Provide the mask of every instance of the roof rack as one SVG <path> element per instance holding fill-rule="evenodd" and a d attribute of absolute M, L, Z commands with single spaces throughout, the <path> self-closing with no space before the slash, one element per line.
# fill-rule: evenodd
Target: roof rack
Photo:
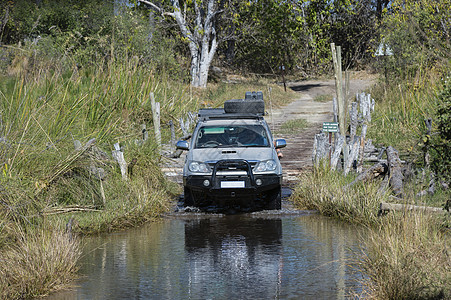
<path fill-rule="evenodd" d="M 204 109 L 199 109 L 198 116 L 200 117 L 204 117 L 208 116 L 224 114 L 225 112 L 223 108 L 202 108 Z"/>
<path fill-rule="evenodd" d="M 230 119 L 263 119 L 263 114 L 247 113 L 226 113 L 223 108 L 205 108 L 199 110 L 198 115 L 200 119 L 205 120 Z"/>
<path fill-rule="evenodd" d="M 204 120 L 209 119 L 244 119 L 242 118 L 251 119 L 262 119 L 265 113 L 264 107 L 263 94 L 262 92 L 245 92 L 245 99 L 232 99 L 225 101 L 224 108 L 208 108 L 200 109 L 198 113 L 199 118 Z"/>

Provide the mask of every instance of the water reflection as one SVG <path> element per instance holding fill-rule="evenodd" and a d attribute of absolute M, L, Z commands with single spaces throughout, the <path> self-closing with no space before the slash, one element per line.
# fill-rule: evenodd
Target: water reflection
<path fill-rule="evenodd" d="M 232 216 L 218 220 L 207 219 L 190 221 L 185 224 L 185 248 L 189 263 L 190 286 L 189 293 L 194 298 L 201 296 L 207 299 L 215 298 L 219 295 L 224 298 L 257 298 L 261 299 L 272 298 L 277 294 L 280 282 L 282 262 L 282 219 L 256 219 Z"/>
<path fill-rule="evenodd" d="M 349 290 L 358 288 L 355 274 L 348 268 L 348 260 L 352 253 L 350 249 L 358 247 L 356 229 L 317 215 L 281 216 L 264 217 L 258 214 L 217 217 L 181 218 L 164 220 L 139 229 L 92 239 L 86 244 L 81 272 L 84 276 L 74 291 L 54 295 L 48 299 L 256 299 L 274 298 L 279 299 L 338 299 L 345 298 Z"/>

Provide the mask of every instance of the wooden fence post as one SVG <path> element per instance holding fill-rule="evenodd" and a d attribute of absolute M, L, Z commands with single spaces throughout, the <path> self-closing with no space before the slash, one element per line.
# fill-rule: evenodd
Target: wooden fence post
<path fill-rule="evenodd" d="M 358 117 L 357 104 L 356 102 L 352 102 L 351 104 L 350 117 L 350 141 L 353 141 L 356 134 L 357 127 L 358 123 Z"/>
<path fill-rule="evenodd" d="M 345 101 L 343 93 L 343 84 L 341 60 L 341 46 L 335 46 L 335 43 L 331 43 L 331 48 L 334 67 L 335 79 L 336 92 L 338 104 L 338 118 L 340 131 L 340 135 L 346 136 L 346 112 Z M 347 151 L 343 151 L 343 156 L 346 165 L 347 159 L 347 155 L 348 157 Z M 343 145 L 346 150 L 346 138 Z"/>
<path fill-rule="evenodd" d="M 315 135 L 314 149 L 313 150 L 312 159 L 315 166 L 318 166 L 321 160 L 327 156 L 328 152 L 328 144 L 326 141 L 326 135 L 325 133 L 321 133 Z"/>
<path fill-rule="evenodd" d="M 121 150 L 119 143 L 115 143 L 114 146 L 115 150 L 112 151 L 112 155 L 114 159 L 118 162 L 121 172 L 122 178 L 125 180 L 127 180 L 127 164 L 124 158 L 124 155 L 122 151 Z"/>
<path fill-rule="evenodd" d="M 347 175 L 349 172 L 355 160 L 357 159 L 359 150 L 359 143 L 360 139 L 357 135 L 352 142 L 351 146 L 350 144 L 351 149 L 350 152 L 348 159 L 346 162 L 344 171 L 344 175 Z"/>
<path fill-rule="evenodd" d="M 401 162 L 399 158 L 398 152 L 391 146 L 390 146 L 386 149 L 387 155 L 387 160 L 389 168 L 390 176 L 389 183 L 392 188 L 395 195 L 396 196 L 402 198 L 403 192 L 403 176 L 401 168 Z"/>
<path fill-rule="evenodd" d="M 171 138 L 170 153 L 173 154 L 174 154 L 175 150 L 175 142 L 176 144 L 175 137 L 175 129 L 174 124 L 172 120 L 170 120 L 169 123 L 170 130 L 171 134 Z"/>
<path fill-rule="evenodd" d="M 357 173 L 361 173 L 363 169 L 363 165 L 365 146 L 366 140 L 365 142 L 368 124 L 371 120 L 371 113 L 372 109 L 371 96 L 370 94 L 366 95 L 363 92 L 361 95 L 360 103 L 362 118 L 361 122 L 362 121 L 363 122 L 360 143 L 360 149 L 359 158 L 357 166 Z"/>
<path fill-rule="evenodd" d="M 141 124 L 142 138 L 143 142 L 146 142 L 148 139 L 148 132 L 146 128 L 146 124 L 144 123 L 145 124 Z"/>
<path fill-rule="evenodd" d="M 152 110 L 154 127 L 155 135 L 158 147 L 158 151 L 161 152 L 161 140 L 160 121 L 160 104 L 159 102 L 155 102 L 154 94 L 152 91 L 150 94 L 151 102 L 151 106 Z"/>
<path fill-rule="evenodd" d="M 335 143 L 335 148 L 331 158 L 331 170 L 335 170 L 337 166 L 339 158 L 340 158 L 340 154 L 342 151 L 343 146 L 345 137 L 339 134 L 340 133 L 335 133 L 336 140 Z"/>

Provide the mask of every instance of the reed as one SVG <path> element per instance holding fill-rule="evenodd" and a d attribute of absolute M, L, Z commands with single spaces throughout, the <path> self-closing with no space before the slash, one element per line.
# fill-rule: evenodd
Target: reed
<path fill-rule="evenodd" d="M 420 81 L 413 79 L 405 81 L 400 81 L 396 84 L 387 85 L 382 83 L 377 84 L 371 91 L 372 98 L 376 100 L 376 106 L 372 117 L 372 121 L 368 129 L 368 135 L 377 143 L 387 145 L 391 145 L 398 149 L 402 149 L 404 155 L 409 153 L 412 158 L 418 158 L 420 154 L 419 150 L 417 146 L 422 136 L 425 132 L 424 120 L 433 116 L 437 108 L 437 93 L 440 88 L 440 80 L 441 74 L 430 72 Z"/>
<path fill-rule="evenodd" d="M 16 243 L 4 248 L 0 253 L 0 298 L 5 299 L 26 299 L 48 294 L 49 292 L 66 287 L 73 279 L 78 269 L 77 262 L 80 255 L 79 245 L 79 241 L 58 230 L 52 230 L 44 229 L 24 231 L 18 227 L 15 233 Z"/>
<path fill-rule="evenodd" d="M 377 224 L 381 220 L 377 217 L 380 202 L 387 201 L 388 194 L 380 190 L 377 183 L 361 184 L 356 184 L 349 188 L 345 187 L 353 180 L 352 176 L 344 177 L 339 171 L 331 171 L 328 167 L 326 162 L 317 167 L 312 170 L 314 171 L 302 173 L 300 177 L 300 183 L 295 189 L 291 199 L 298 207 L 306 209 L 317 210 L 323 215 L 336 217 L 347 222 L 362 224 L 366 225 L 371 224 Z"/>
<path fill-rule="evenodd" d="M 451 295 L 450 275 L 451 271 L 451 265 L 449 245 L 450 241 L 449 232 L 443 232 L 438 225 L 437 218 L 425 215 L 406 213 L 387 216 L 380 226 L 371 229 L 367 238 L 364 243 L 364 249 L 361 260 L 357 267 L 367 275 L 366 280 L 363 281 L 365 293 L 369 298 L 382 299 L 449 299 Z"/>

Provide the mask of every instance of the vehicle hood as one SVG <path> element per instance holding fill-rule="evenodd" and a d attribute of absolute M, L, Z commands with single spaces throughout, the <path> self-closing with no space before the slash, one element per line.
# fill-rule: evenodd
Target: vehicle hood
<path fill-rule="evenodd" d="M 219 148 L 197 149 L 191 149 L 188 159 L 196 161 L 205 162 L 209 162 L 228 159 L 242 159 L 250 161 L 257 161 L 271 159 L 275 159 L 275 151 L 271 148 L 267 147 L 263 148 L 250 147 L 248 148 Z"/>

